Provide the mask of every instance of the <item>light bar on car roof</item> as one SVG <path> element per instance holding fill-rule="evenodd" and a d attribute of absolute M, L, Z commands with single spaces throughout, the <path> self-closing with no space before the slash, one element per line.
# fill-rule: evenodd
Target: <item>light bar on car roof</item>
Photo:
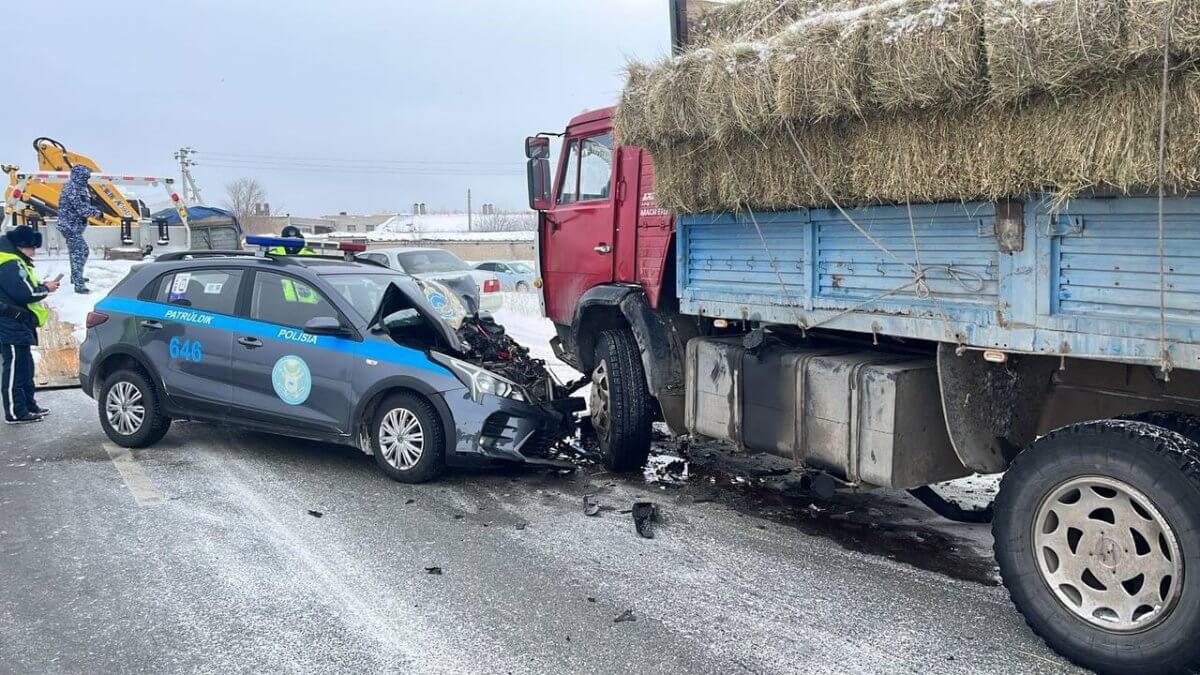
<path fill-rule="evenodd" d="M 265 254 L 267 249 L 279 247 L 296 250 L 303 248 L 307 248 L 311 250 L 332 251 L 339 251 L 348 254 L 362 252 L 367 250 L 366 244 L 355 242 L 344 242 L 308 241 L 298 238 L 252 235 L 245 238 L 247 245 L 260 247 Z"/>

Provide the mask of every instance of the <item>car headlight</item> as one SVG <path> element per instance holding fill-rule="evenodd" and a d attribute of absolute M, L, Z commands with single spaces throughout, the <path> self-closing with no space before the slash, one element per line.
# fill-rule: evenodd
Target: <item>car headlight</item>
<path fill-rule="evenodd" d="M 494 373 L 475 365 L 446 355 L 438 352 L 432 352 L 431 357 L 436 361 L 449 368 L 470 390 L 472 399 L 477 403 L 481 403 L 484 395 L 488 394 L 525 402 L 526 398 L 520 386 Z"/>

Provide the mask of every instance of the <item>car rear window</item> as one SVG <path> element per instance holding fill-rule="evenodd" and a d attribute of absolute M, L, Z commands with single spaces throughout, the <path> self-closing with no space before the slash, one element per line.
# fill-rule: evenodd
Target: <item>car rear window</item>
<path fill-rule="evenodd" d="M 397 253 L 398 260 L 404 272 L 415 275 L 420 274 L 467 271 L 471 269 L 467 264 L 451 252 L 442 250 L 423 250 Z"/>
<path fill-rule="evenodd" d="M 196 310 L 224 314 L 234 314 L 242 274 L 242 270 L 185 270 L 167 274 L 161 277 L 155 282 L 157 286 L 154 290 L 154 302 L 190 308 Z"/>

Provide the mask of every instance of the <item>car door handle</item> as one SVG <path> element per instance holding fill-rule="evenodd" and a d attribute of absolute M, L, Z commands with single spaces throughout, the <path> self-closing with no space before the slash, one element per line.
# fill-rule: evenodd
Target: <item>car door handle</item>
<path fill-rule="evenodd" d="M 158 330 L 163 328 L 163 324 L 161 322 L 150 320 L 143 320 L 140 324 L 143 328 Z"/>
<path fill-rule="evenodd" d="M 601 243 L 592 249 L 599 254 L 607 254 L 611 252 L 612 248 L 611 246 L 607 244 Z"/>
<path fill-rule="evenodd" d="M 255 349 L 263 346 L 264 343 L 260 339 L 252 337 L 242 337 L 237 339 L 237 342 L 248 349 Z"/>

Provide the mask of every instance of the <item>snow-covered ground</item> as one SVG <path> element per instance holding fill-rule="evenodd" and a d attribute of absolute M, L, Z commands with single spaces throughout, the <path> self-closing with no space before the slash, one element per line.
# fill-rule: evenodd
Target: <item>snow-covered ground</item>
<path fill-rule="evenodd" d="M 82 342 L 86 333 L 85 322 L 86 316 L 130 270 L 137 262 L 131 261 L 89 260 L 84 273 L 90 280 L 88 284 L 92 292 L 86 295 L 76 294 L 71 286 L 69 276 L 69 261 L 65 255 L 58 256 L 40 256 L 35 259 L 36 270 L 40 279 L 52 279 L 59 274 L 63 275 L 61 289 L 49 297 L 47 304 L 57 313 L 59 320 L 71 323 L 74 327 L 73 333 L 77 341 Z"/>

